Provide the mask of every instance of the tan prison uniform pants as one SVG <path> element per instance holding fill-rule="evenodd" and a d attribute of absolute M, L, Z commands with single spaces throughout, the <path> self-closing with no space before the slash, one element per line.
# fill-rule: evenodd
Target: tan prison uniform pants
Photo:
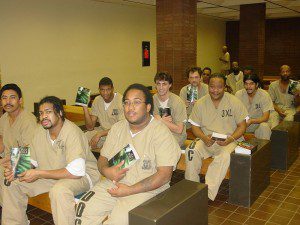
<path fill-rule="evenodd" d="M 32 197 L 49 191 L 49 195 L 51 203 L 51 207 L 54 223 L 57 225 L 74 225 L 75 215 L 75 204 L 74 195 L 76 195 L 89 190 L 89 183 L 86 177 L 78 179 L 64 179 L 56 181 L 48 179 L 40 179 L 32 183 L 20 182 L 17 180 L 12 182 L 10 186 L 5 186 L 3 189 L 3 199 L 2 220 L 2 225 L 26 225 L 28 220 L 26 213 L 27 205 L 28 201 L 28 197 Z"/>
<path fill-rule="evenodd" d="M 4 178 L 4 169 L 2 165 L 0 165 L 0 204 L 1 208 L 3 204 L 2 205 L 3 201 L 3 196 L 2 198 L 3 194 Z"/>
<path fill-rule="evenodd" d="M 97 129 L 95 128 L 94 130 L 90 131 L 86 131 L 85 134 L 89 142 L 90 142 L 94 135 L 96 135 L 98 131 L 102 130 L 101 129 Z M 92 150 L 94 151 L 100 151 L 100 150 L 102 147 L 106 139 L 106 136 L 102 136 L 97 144 L 97 148 L 95 149 Z"/>
<path fill-rule="evenodd" d="M 272 111 L 270 114 L 270 116 L 269 121 L 268 121 L 271 127 L 271 129 L 272 129 L 277 126 L 280 122 L 280 121 L 284 120 L 282 121 L 294 121 L 294 116 L 296 112 L 296 110 L 294 109 L 289 109 L 285 110 L 285 112 L 286 116 L 284 118 L 279 115 L 276 111 Z"/>
<path fill-rule="evenodd" d="M 256 124 L 252 124 L 247 128 L 246 132 L 253 133 L 254 133 L 255 137 L 259 139 L 261 139 L 270 140 L 271 134 L 271 130 L 270 125 L 266 122 L 262 122 L 264 123 Z"/>
<path fill-rule="evenodd" d="M 209 199 L 214 200 L 218 192 L 218 190 L 227 172 L 228 168 L 230 164 L 230 153 L 235 149 L 236 145 L 235 143 L 231 143 L 226 146 L 219 146 L 218 144 L 214 143 L 211 147 L 207 147 L 202 140 L 196 142 L 194 149 L 187 147 L 185 151 L 186 157 L 186 164 L 185 179 L 197 182 L 199 182 L 199 175 L 202 165 L 202 160 L 212 156 L 214 159 L 208 168 L 205 178 L 205 182 L 208 186 L 208 195 Z"/>
<path fill-rule="evenodd" d="M 103 224 L 108 225 L 129 225 L 128 216 L 128 212 L 132 209 L 136 207 L 147 200 L 155 196 L 153 193 L 141 193 L 129 196 L 123 197 L 113 197 L 106 191 L 111 188 L 107 181 L 101 181 L 96 184 L 91 191 L 87 192 L 80 200 L 76 207 L 76 216 L 75 225 L 99 225 Z M 103 221 L 108 215 L 108 219 L 104 222 Z"/>

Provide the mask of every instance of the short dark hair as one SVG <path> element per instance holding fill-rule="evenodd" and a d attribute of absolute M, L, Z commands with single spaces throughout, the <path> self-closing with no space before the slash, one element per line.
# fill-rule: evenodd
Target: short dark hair
<path fill-rule="evenodd" d="M 114 87 L 113 84 L 112 80 L 111 79 L 107 77 L 103 77 L 99 82 L 99 87 L 102 85 L 111 85 L 109 86 Z"/>
<path fill-rule="evenodd" d="M 5 85 L 1 88 L 0 93 L 0 97 L 1 97 L 4 91 L 9 90 L 14 90 L 17 94 L 19 99 L 22 98 L 22 92 L 18 85 L 17 85 L 13 83 L 10 83 Z"/>
<path fill-rule="evenodd" d="M 253 72 L 254 72 L 254 68 L 250 65 L 248 65 L 244 67 L 243 71 L 248 70 L 252 71 Z"/>
<path fill-rule="evenodd" d="M 133 83 L 135 84 L 132 84 L 128 87 L 127 88 L 124 92 L 122 100 L 124 103 L 125 99 L 125 98 L 128 92 L 129 91 L 134 89 L 135 90 L 139 90 L 143 92 L 145 99 L 145 104 L 150 104 L 151 106 L 150 113 L 152 116 L 154 108 L 154 107 L 152 95 L 147 87 L 143 85 L 138 83 Z"/>
<path fill-rule="evenodd" d="M 200 67 L 190 67 L 186 69 L 186 74 L 187 78 L 189 78 L 190 73 L 198 72 L 201 78 L 202 72 Z"/>
<path fill-rule="evenodd" d="M 172 76 L 167 72 L 157 72 L 154 78 L 154 80 L 155 84 L 157 80 L 160 81 L 168 81 L 170 85 L 171 83 L 172 85 L 173 81 Z"/>
<path fill-rule="evenodd" d="M 247 80 L 252 80 L 254 83 L 259 84 L 260 84 L 260 79 L 257 74 L 247 74 L 245 75 L 244 76 L 243 80 L 244 84 Z"/>
<path fill-rule="evenodd" d="M 209 70 L 211 74 L 212 71 L 210 67 L 206 67 L 204 68 L 203 68 L 202 72 L 205 70 Z"/>
<path fill-rule="evenodd" d="M 220 73 L 216 73 L 212 74 L 210 77 L 209 75 L 209 79 L 208 84 L 212 78 L 220 78 L 224 80 L 224 85 L 226 85 L 226 79 L 225 75 L 224 75 Z"/>
<path fill-rule="evenodd" d="M 46 103 L 49 103 L 53 105 L 53 107 L 55 114 L 60 115 L 63 122 L 65 119 L 65 114 L 62 101 L 57 97 L 55 96 L 47 96 L 43 98 L 42 98 L 38 104 L 38 108 L 40 109 L 40 106 Z M 40 120 L 39 118 L 38 116 L 38 120 Z"/>

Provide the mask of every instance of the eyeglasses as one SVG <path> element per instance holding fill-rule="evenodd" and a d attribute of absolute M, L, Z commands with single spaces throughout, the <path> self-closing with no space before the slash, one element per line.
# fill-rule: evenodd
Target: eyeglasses
<path fill-rule="evenodd" d="M 136 100 L 138 99 L 132 101 L 126 100 L 124 101 L 123 104 L 124 107 L 129 107 L 131 105 L 134 107 L 141 105 L 143 103 L 147 103 L 140 100 Z"/>

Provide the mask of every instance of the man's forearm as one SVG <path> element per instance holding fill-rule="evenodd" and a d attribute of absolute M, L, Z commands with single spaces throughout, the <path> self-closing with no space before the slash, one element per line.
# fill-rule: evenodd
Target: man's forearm
<path fill-rule="evenodd" d="M 258 118 L 250 119 L 252 120 L 252 124 L 259 124 L 265 122 L 267 122 L 269 118 L 270 113 L 268 112 L 270 111 L 263 113 L 263 116 Z"/>
<path fill-rule="evenodd" d="M 38 172 L 38 176 L 41 180 L 41 178 L 46 179 L 53 179 L 57 180 L 62 179 L 77 179 L 81 178 L 81 176 L 77 176 L 73 175 L 65 168 L 61 169 L 53 170 L 37 170 Z"/>
<path fill-rule="evenodd" d="M 202 128 L 192 125 L 192 131 L 194 135 L 202 140 L 204 140 L 204 139 L 206 136 L 201 129 Z"/>
<path fill-rule="evenodd" d="M 164 120 L 161 121 L 171 130 L 169 131 L 171 131 L 175 133 L 180 134 L 182 133 L 184 127 L 183 123 L 178 124 Z"/>
<path fill-rule="evenodd" d="M 107 158 L 104 157 L 100 155 L 97 163 L 98 169 L 100 173 L 106 177 L 105 170 L 107 167 L 108 169 L 108 162 Z"/>
<path fill-rule="evenodd" d="M 92 118 L 90 114 L 89 113 L 88 107 L 83 107 L 84 117 L 85 119 L 85 123 L 87 130 L 93 130 L 95 125 L 94 124 L 92 120 Z"/>
<path fill-rule="evenodd" d="M 241 123 L 240 123 L 237 127 L 233 133 L 232 135 L 231 133 L 231 137 L 235 140 L 239 139 L 245 132 L 246 130 L 246 123 L 245 121 Z"/>
<path fill-rule="evenodd" d="M 130 194 L 134 194 L 151 191 L 156 189 L 162 186 L 170 181 L 172 174 L 172 166 L 167 166 L 163 167 L 160 167 L 156 173 L 131 186 L 131 190 L 132 190 Z"/>

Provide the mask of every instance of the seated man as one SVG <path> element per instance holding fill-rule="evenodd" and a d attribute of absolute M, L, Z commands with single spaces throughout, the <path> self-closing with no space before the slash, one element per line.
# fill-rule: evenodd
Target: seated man
<path fill-rule="evenodd" d="M 202 75 L 203 83 L 208 84 L 209 78 L 210 77 L 212 72 L 211 69 L 212 68 L 206 67 L 205 67 L 202 72 Z"/>
<path fill-rule="evenodd" d="M 162 72 L 158 72 L 154 78 L 154 81 L 156 85 L 157 93 L 153 96 L 154 108 L 154 117 L 159 120 L 163 122 L 170 130 L 180 146 L 183 146 L 184 142 L 186 139 L 186 129 L 185 124 L 187 121 L 186 106 L 179 96 L 176 95 L 171 92 L 170 91 L 173 81 L 172 77 L 168 73 Z"/>
<path fill-rule="evenodd" d="M 254 73 L 254 70 L 252 66 L 250 65 L 248 65 L 244 67 L 243 72 L 244 77 L 245 75 L 249 75 Z"/>
<path fill-rule="evenodd" d="M 246 132 L 254 133 L 256 138 L 270 140 L 271 134 L 271 129 L 267 121 L 269 120 L 270 112 L 274 110 L 273 104 L 269 94 L 264 90 L 259 88 L 260 81 L 259 77 L 255 74 L 244 75 L 244 89 L 238 91 L 235 95 L 244 105 L 247 109 L 250 117 L 246 119 L 247 128 Z"/>
<path fill-rule="evenodd" d="M 98 149 L 102 147 L 109 130 L 113 124 L 119 121 L 124 118 L 122 103 L 122 95 L 118 93 L 114 93 L 114 88 L 112 80 L 107 77 L 105 77 L 100 80 L 99 85 L 99 89 L 100 95 L 95 98 L 92 105 L 91 113 L 90 114 L 87 107 L 83 107 L 85 119 L 86 127 L 88 131 L 86 134 L 90 143 L 92 149 Z M 100 127 L 95 127 L 97 120 L 100 124 Z"/>
<path fill-rule="evenodd" d="M 244 86 L 243 79 L 243 73 L 239 68 L 239 66 L 237 62 L 232 62 L 232 73 L 230 73 L 227 77 L 226 81 L 226 85 L 230 87 L 228 88 L 232 90 L 228 91 L 233 94 L 235 94 L 238 90 L 242 90 Z"/>
<path fill-rule="evenodd" d="M 18 175 L 18 179 L 14 179 L 9 159 L 5 164 L 5 176 L 7 180 L 11 182 L 10 186 L 4 186 L 3 192 L 2 225 L 16 225 L 28 223 L 26 212 L 28 197 L 32 197 L 48 191 L 51 202 L 51 206 L 54 223 L 57 225 L 74 225 L 75 215 L 75 203 L 74 196 L 89 190 L 99 179 L 99 174 L 96 160 L 89 148 L 88 141 L 83 133 L 78 126 L 64 118 L 63 106 L 59 98 L 50 95 L 42 99 L 39 103 L 39 118 L 41 126 L 37 128 L 30 146 L 30 152 L 32 165 L 37 168 L 28 170 Z"/>
<path fill-rule="evenodd" d="M 199 175 L 202 164 L 202 159 L 212 156 L 214 159 L 208 168 L 205 179 L 205 182 L 208 186 L 208 195 L 209 199 L 214 200 L 218 192 L 219 187 L 226 174 L 228 168 L 230 164 L 230 153 L 234 150 L 237 145 L 234 141 L 242 137 L 246 129 L 246 124 L 245 119 L 248 113 L 243 104 L 234 96 L 228 93 L 225 93 L 225 75 L 214 74 L 210 77 L 209 84 L 209 95 L 205 96 L 196 102 L 189 120 L 192 125 L 192 130 L 195 136 L 200 139 L 193 148 L 186 148 L 186 165 L 185 178 L 192 181 L 199 182 Z M 212 137 L 213 132 L 227 135 L 227 137 L 224 141 L 219 140 L 215 141 Z"/>
<path fill-rule="evenodd" d="M 196 101 L 208 93 L 208 88 L 207 84 L 202 83 L 201 80 L 201 69 L 198 67 L 187 68 L 186 74 L 188 78 L 189 84 L 183 87 L 180 92 L 180 96 L 181 98 L 185 103 L 186 104 L 187 116 L 189 116 Z"/>
<path fill-rule="evenodd" d="M 36 118 L 32 113 L 22 108 L 23 99 L 22 98 L 22 92 L 20 88 L 15 84 L 11 83 L 3 86 L 0 91 L 1 103 L 5 112 L 0 119 L 0 151 L 1 155 L 6 156 L 10 156 L 10 150 L 12 147 L 25 146 L 29 145 L 33 137 L 34 132 L 37 126 Z M 3 168 L 0 164 L 0 204 L 2 207 L 2 188 L 4 180 L 3 173 Z"/>
<path fill-rule="evenodd" d="M 124 225 L 128 225 L 128 212 L 132 209 L 161 192 L 168 188 L 172 173 L 180 156 L 180 149 L 168 128 L 152 116 L 153 106 L 153 99 L 148 89 L 144 86 L 140 84 L 133 84 L 128 87 L 124 93 L 123 98 L 124 111 L 126 120 L 121 121 L 112 126 L 102 149 L 98 164 L 100 171 L 107 179 L 98 183 L 92 190 L 82 197 L 77 206 L 75 224 L 86 225 L 100 225 L 104 219 L 108 214 L 108 219 L 102 224 Z M 130 144 L 130 148 L 137 150 L 139 158 L 130 168 L 127 167 L 123 168 L 124 160 L 116 165 L 110 165 L 109 160 L 117 154 L 121 150 Z"/>
<path fill-rule="evenodd" d="M 289 93 L 288 87 L 291 82 L 290 78 L 291 74 L 291 68 L 287 65 L 282 65 L 280 69 L 280 80 L 275 81 L 270 84 L 269 89 L 269 93 L 273 102 L 275 111 L 271 113 L 270 118 L 270 122 L 272 128 L 278 125 L 281 120 L 289 121 L 293 121 L 295 113 L 300 111 L 299 100 L 300 87 L 299 82 L 296 88 L 294 93 Z"/>

